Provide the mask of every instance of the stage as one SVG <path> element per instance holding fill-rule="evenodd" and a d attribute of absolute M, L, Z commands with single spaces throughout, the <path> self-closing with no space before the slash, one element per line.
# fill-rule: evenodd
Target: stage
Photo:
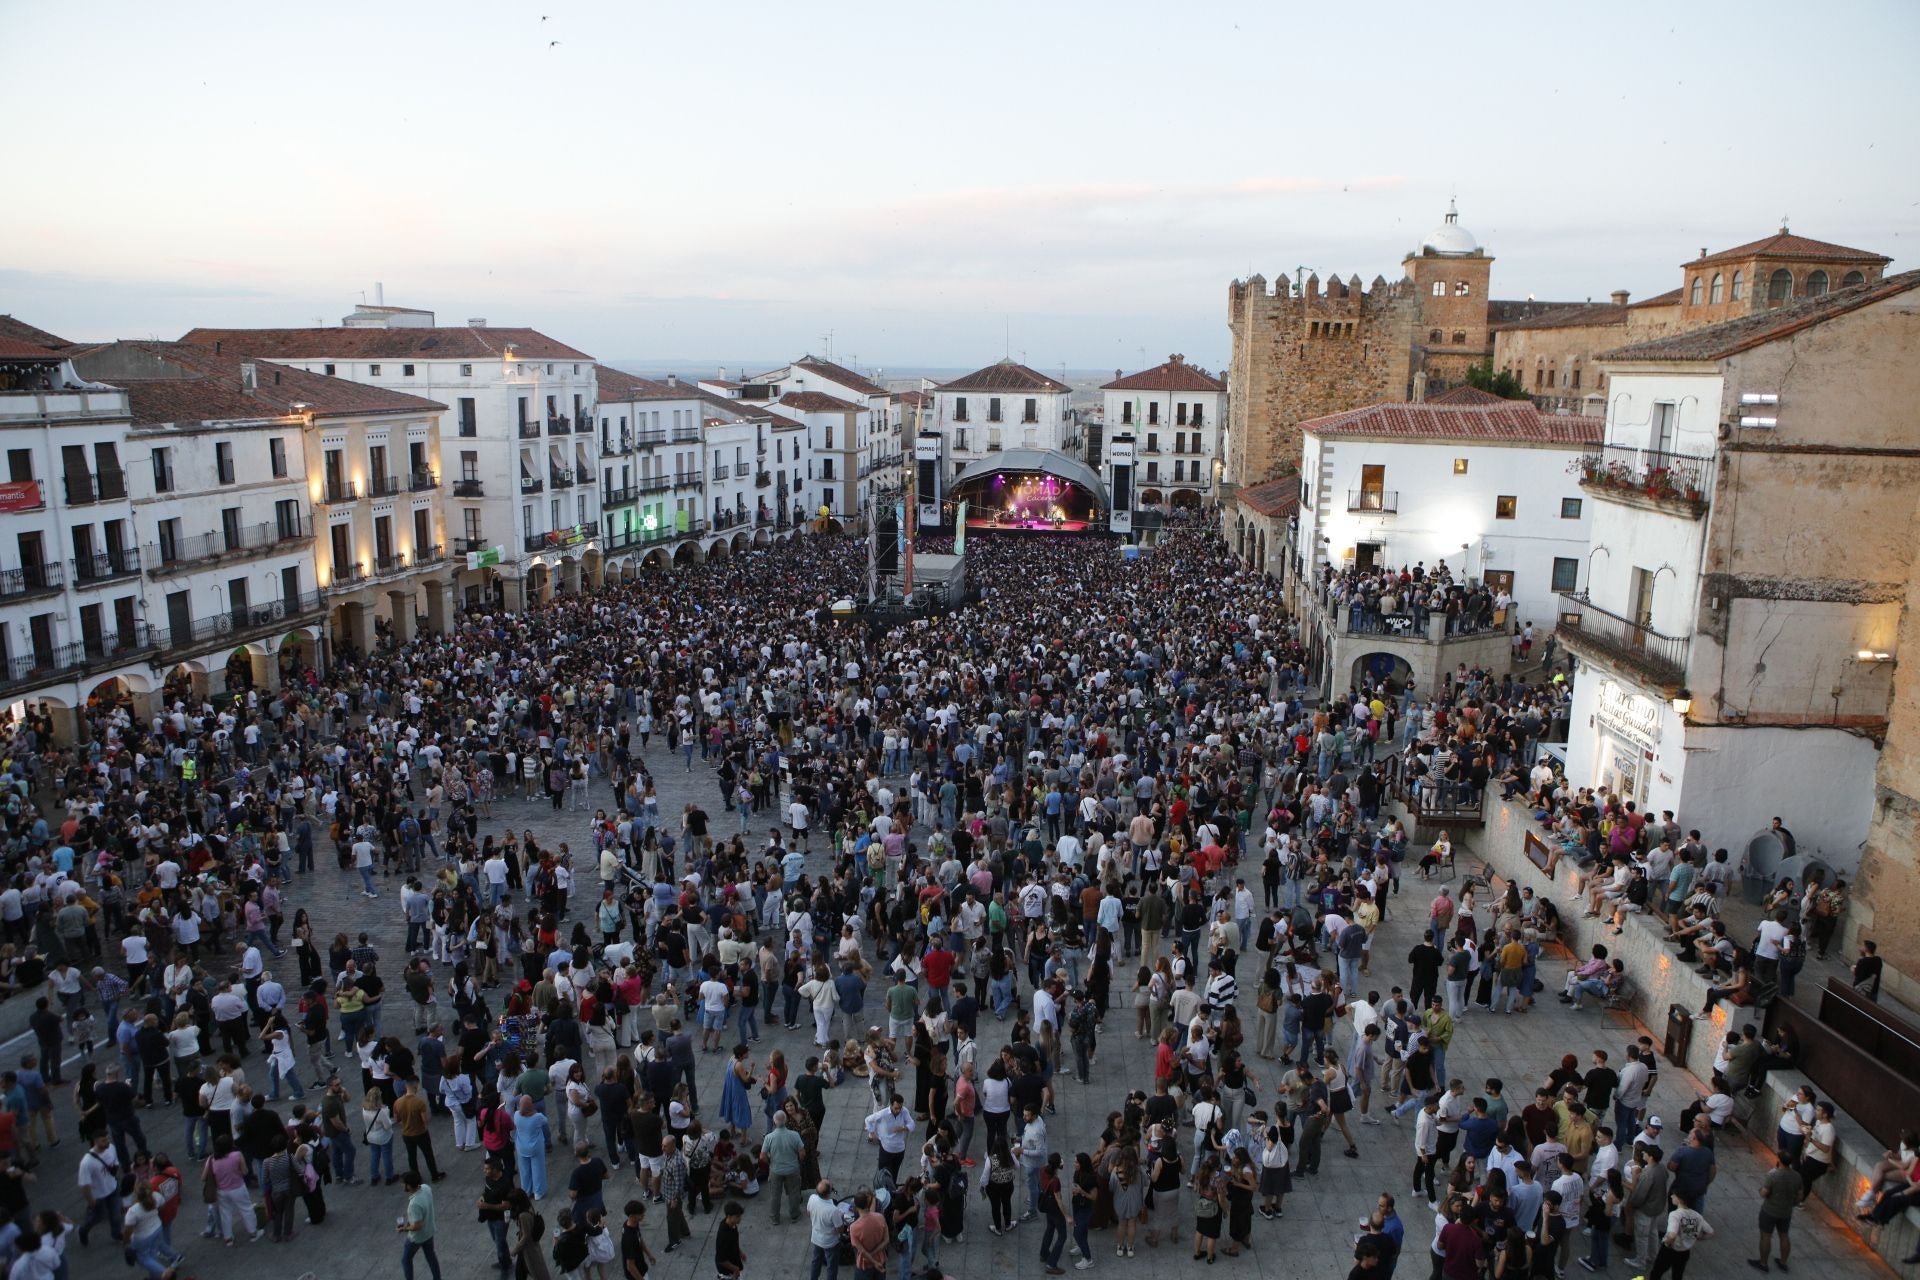
<path fill-rule="evenodd" d="M 969 518 L 965 524 L 970 531 L 1022 533 L 1081 533 L 1091 527 L 1091 521 L 1084 519 L 1047 520 L 1043 519 L 1017 519 L 997 520 L 989 518 Z"/>

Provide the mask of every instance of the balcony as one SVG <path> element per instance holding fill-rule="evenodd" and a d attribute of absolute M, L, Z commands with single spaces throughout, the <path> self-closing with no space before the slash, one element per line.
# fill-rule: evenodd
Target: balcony
<path fill-rule="evenodd" d="M 72 677 L 95 668 L 125 661 L 167 645 L 166 634 L 136 623 L 132 632 L 91 636 L 75 642 L 54 646 L 44 651 L 9 658 L 0 670 L 0 689 L 10 689 Z"/>
<path fill-rule="evenodd" d="M 990 453 L 1003 451 L 1003 445 L 1001 441 L 997 440 L 990 440 L 986 446 L 986 451 Z"/>
<path fill-rule="evenodd" d="M 602 497 L 602 507 L 622 505 L 635 501 L 639 492 L 636 486 L 630 484 L 625 486 L 605 491 Z"/>
<path fill-rule="evenodd" d="M 455 539 L 454 550 L 456 555 L 464 555 L 490 549 L 491 545 L 490 541 L 484 538 L 463 536 Z"/>
<path fill-rule="evenodd" d="M 147 544 L 145 548 L 149 574 L 159 576 L 183 571 L 190 566 L 230 559 L 240 559 L 264 552 L 268 553 L 306 541 L 313 536 L 311 525 L 304 519 L 297 518 L 283 525 L 277 521 L 260 523 L 236 529 L 231 537 L 224 531 Z"/>
<path fill-rule="evenodd" d="M 453 493 L 456 498 L 465 498 L 476 499 L 484 496 L 483 482 L 475 477 L 464 477 L 454 482 Z"/>
<path fill-rule="evenodd" d="M 401 488 L 399 478 L 392 476 L 373 476 L 370 481 L 371 496 L 382 497 L 392 496 L 400 492 Z"/>
<path fill-rule="evenodd" d="M 549 416 L 547 423 L 549 435 L 564 435 L 571 433 L 572 427 L 570 418 L 565 415 Z"/>
<path fill-rule="evenodd" d="M 620 456 L 631 452 L 634 447 L 633 436 L 623 434 L 617 443 L 603 438 L 601 442 L 601 457 L 607 457 Z"/>
<path fill-rule="evenodd" d="M 518 438 L 525 440 L 532 440 L 539 439 L 542 433 L 539 421 L 523 420 L 518 423 Z"/>
<path fill-rule="evenodd" d="M 66 500 L 69 506 L 87 505 L 100 501 L 126 499 L 127 493 L 124 470 L 104 470 L 97 473 L 74 472 L 64 477 Z"/>
<path fill-rule="evenodd" d="M 13 569 L 0 570 L 0 600 L 20 599 L 59 591 L 63 582 L 62 565 L 57 561 L 38 564 L 32 564 Z"/>
<path fill-rule="evenodd" d="M 558 490 L 572 487 L 575 481 L 573 470 L 566 468 L 549 468 L 549 483 L 552 488 Z"/>
<path fill-rule="evenodd" d="M 523 474 L 520 479 L 521 491 L 523 495 L 539 494 L 545 490 L 545 483 L 536 477 L 528 476 Z"/>
<path fill-rule="evenodd" d="M 391 575 L 403 571 L 407 566 L 407 558 L 404 553 L 390 553 L 376 556 L 374 563 L 374 573 L 376 577 Z"/>
<path fill-rule="evenodd" d="M 1502 633 L 1505 629 L 1486 614 L 1448 616 L 1437 610 L 1396 608 L 1392 613 L 1383 612 L 1376 601 L 1359 598 L 1337 599 L 1325 584 L 1319 584 L 1310 599 L 1328 631 L 1336 635 L 1376 637 L 1381 640 L 1415 643 L 1447 643 Z M 1135 520 L 1137 529 L 1140 513 L 1136 511 Z"/>
<path fill-rule="evenodd" d="M 653 476 L 641 476 L 636 485 L 637 492 L 643 495 L 664 492 L 672 488 L 674 482 L 664 474 Z"/>
<path fill-rule="evenodd" d="M 681 426 L 673 429 L 672 434 L 672 440 L 676 443 L 698 443 L 702 438 L 700 429 L 696 427 Z"/>
<path fill-rule="evenodd" d="M 323 499 L 324 503 L 334 505 L 355 501 L 359 498 L 359 494 L 357 482 L 344 479 L 329 479 L 326 484 Z"/>
<path fill-rule="evenodd" d="M 1712 458 L 1620 445 L 1590 446 L 1574 464 L 1582 487 L 1604 498 L 1696 519 L 1706 515 L 1715 467 Z"/>
<path fill-rule="evenodd" d="M 365 563 L 360 560 L 347 564 L 334 566 L 330 586 L 336 588 L 355 585 L 367 581 L 368 575 Z"/>
<path fill-rule="evenodd" d="M 714 468 L 709 477 L 710 481 L 717 483 L 726 480 L 730 474 L 726 464 L 720 464 Z"/>
<path fill-rule="evenodd" d="M 170 631 L 156 630 L 153 634 L 156 646 L 170 650 L 186 650 L 198 644 L 285 630 L 289 621 L 322 613 L 329 607 L 324 592 L 315 590 L 287 600 L 274 601 L 221 612 L 207 618 L 193 620 L 187 628 Z"/>
<path fill-rule="evenodd" d="M 1388 491 L 1369 489 L 1348 491 L 1347 510 L 1351 513 L 1378 513 L 1391 514 L 1397 512 L 1398 495 L 1396 491 Z"/>
<path fill-rule="evenodd" d="M 440 482 L 438 474 L 430 470 L 417 470 L 411 472 L 409 476 L 409 488 L 416 492 L 430 490 L 438 487 Z"/>
<path fill-rule="evenodd" d="M 677 472 L 674 481 L 674 487 L 690 487 L 699 485 L 702 477 L 698 471 L 691 472 Z"/>
<path fill-rule="evenodd" d="M 659 445 L 666 442 L 667 436 L 665 429 L 659 428 L 645 428 L 638 431 L 635 437 L 635 443 L 637 447 L 645 448 Z"/>
<path fill-rule="evenodd" d="M 416 566 L 441 562 L 446 559 L 446 549 L 443 543 L 435 543 L 428 546 L 415 547 L 412 557 L 412 562 Z"/>
<path fill-rule="evenodd" d="M 127 547 L 114 552 L 97 553 L 92 555 L 75 557 L 72 562 L 74 570 L 74 585 L 83 586 L 140 574 L 140 560 L 136 548 Z"/>
<path fill-rule="evenodd" d="M 732 473 L 735 478 L 743 478 L 749 475 L 752 470 L 752 464 L 744 462 L 740 462 L 733 465 L 732 469 Z"/>
<path fill-rule="evenodd" d="M 1666 635 L 1636 621 L 1594 605 L 1584 592 L 1562 594 L 1556 634 L 1570 653 L 1634 671 L 1670 695 L 1685 685 L 1689 638 Z"/>
<path fill-rule="evenodd" d="M 762 470 L 755 473 L 755 488 L 767 488 L 771 483 L 771 475 L 768 471 Z"/>

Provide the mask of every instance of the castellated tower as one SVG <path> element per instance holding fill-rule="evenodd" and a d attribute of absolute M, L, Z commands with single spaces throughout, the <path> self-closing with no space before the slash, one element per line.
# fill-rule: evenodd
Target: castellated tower
<path fill-rule="evenodd" d="M 1232 348 L 1226 477 L 1235 485 L 1252 485 L 1298 467 L 1301 455 L 1300 421 L 1380 402 L 1411 399 L 1414 338 L 1420 307 L 1410 280 L 1389 284 L 1379 276 L 1365 289 L 1356 274 L 1343 282 L 1337 275 L 1323 283 L 1310 274 L 1299 287 L 1282 275 L 1270 286 L 1261 274 L 1230 283 L 1228 301 Z"/>
<path fill-rule="evenodd" d="M 1469 367 L 1492 353 L 1488 297 L 1492 259 L 1461 224 L 1452 206 L 1444 219 L 1403 261 L 1404 278 L 1390 285 L 1378 275 L 1364 291 L 1358 277 L 1290 281 L 1283 275 L 1271 284 L 1259 273 L 1229 286 L 1229 325 L 1232 336 L 1226 447 L 1226 479 L 1237 485 L 1256 484 L 1298 467 L 1301 454 L 1299 421 L 1383 402 L 1407 402 L 1461 381 Z"/>

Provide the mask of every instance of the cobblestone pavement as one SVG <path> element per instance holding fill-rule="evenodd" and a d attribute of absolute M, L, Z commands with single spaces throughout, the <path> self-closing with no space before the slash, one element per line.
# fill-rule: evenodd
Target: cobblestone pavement
<path fill-rule="evenodd" d="M 1183 1271 L 1287 1277 L 1345 1275 L 1357 1219 L 1383 1190 L 1399 1197 L 1408 1235 L 1398 1275 L 1425 1276 L 1433 1219 L 1409 1191 L 1412 1125 L 1390 1122 L 1355 1129 L 1361 1157 L 1342 1159 L 1337 1130 L 1329 1135 L 1320 1176 L 1297 1179 L 1282 1221 L 1254 1221 L 1254 1251 L 1209 1267 L 1192 1261 L 1184 1239 L 1122 1260 L 1113 1255 L 1112 1233 L 1094 1233 L 1094 1269 L 1143 1275 L 1170 1264 Z M 195 1177 L 188 1176 L 188 1197 L 173 1232 L 189 1256 L 183 1272 L 203 1280 L 393 1277 L 400 1273 L 398 1237 L 391 1226 L 403 1209 L 402 1188 L 329 1188 L 327 1222 L 316 1228 L 302 1225 L 292 1245 L 244 1244 L 230 1250 L 198 1237 L 202 1216 Z M 1549 997 L 1532 1014 L 1503 1018 L 1476 1011 L 1461 1022 L 1448 1070 L 1473 1083 L 1499 1075 L 1517 1107 L 1563 1053 L 1606 1048 L 1618 1063 L 1636 1029 L 1603 1023 L 1596 1011 L 1572 1012 Z M 1150 1046 L 1135 1037 L 1123 969 L 1088 1087 L 1058 1075 L 1058 1115 L 1049 1119 L 1051 1144 L 1064 1153 L 1094 1149 L 1106 1115 L 1130 1088 L 1151 1089 Z M 1706 1213 L 1720 1234 L 1697 1251 L 1690 1280 L 1748 1276 L 1763 1152 L 1751 1142 L 1725 1138 Z M 446 1277 L 493 1277 L 491 1240 L 474 1218 L 481 1158 L 452 1152 L 450 1128 L 443 1119 L 434 1124 L 437 1155 L 451 1176 L 436 1187 L 439 1259 Z M 396 890 L 367 901 L 353 873 L 338 871 L 323 847 L 316 874 L 296 878 L 288 906 L 307 906 L 320 932 L 367 929 L 384 958 L 398 958 L 404 937 Z M 1040 1222 L 1025 1223 L 1002 1239 L 986 1231 L 986 1203 L 976 1195 L 968 1202 L 964 1244 L 943 1249 L 938 1264 L 952 1276 L 1039 1275 Z M 858 1083 L 829 1092 L 821 1142 L 823 1169 L 843 1190 L 871 1182 L 877 1164 L 861 1128 L 868 1094 Z M 1815 1271 L 1825 1280 L 1884 1277 L 1892 1272 L 1817 1205 L 1796 1221 L 1796 1271 Z M 805 1225 L 770 1226 L 768 1203 L 750 1201 L 744 1238 L 748 1277 L 805 1275 L 808 1255 Z M 1405 983 L 1405 954 L 1418 935 L 1432 891 L 1409 879 L 1376 940 L 1374 975 L 1362 985 Z M 542 839 L 588 847 L 581 812 L 555 812 L 544 799 L 495 801 L 493 829 L 531 829 Z M 696 757 L 689 772 L 678 758 L 650 752 L 664 815 L 674 815 L 691 798 L 718 814 L 714 773 Z M 78 1215 L 77 1151 L 68 1099 L 61 1093 L 59 1126 L 66 1139 L 43 1164 L 35 1200 Z M 677 1280 L 712 1277 L 713 1215 L 693 1217 L 694 1238 L 660 1260 L 651 1275 Z M 1701 1092 L 1695 1081 L 1670 1067 L 1662 1071 L 1653 1105 L 1673 1132 L 1681 1108 Z M 129 1276 L 115 1248 L 97 1237 L 89 1250 L 75 1248 L 74 1275 L 80 1278 Z M 764 1029 L 754 1062 L 780 1047 L 796 1068 L 810 1049 L 810 1027 L 796 1030 Z M 185 1127 L 176 1111 L 143 1112 L 150 1144 L 179 1156 Z M 720 1094 L 722 1059 L 703 1056 L 701 1091 L 709 1109 Z M 1006 1040 L 1006 1027 L 986 1018 L 979 1036 L 983 1062 Z M 1279 1064 L 1255 1060 L 1262 1102 L 1271 1105 Z M 664 1212 L 651 1208 L 644 1232 L 657 1253 L 664 1244 Z M 608 1204 L 617 1210 L 631 1184 L 624 1168 L 608 1186 Z M 1242 1016 L 1252 1028 L 1254 982 L 1242 964 Z M 1558 988 L 1561 967 L 1547 963 L 1541 972 L 1549 993 Z M 1616 1250 L 1610 1275 L 1633 1277 Z M 564 1190 L 544 1203 L 549 1219 L 564 1203 Z M 816 850 L 806 870 L 824 872 L 827 858 Z M 31 1040 L 4 1048 L 10 1064 Z M 563 1178 L 566 1158 L 556 1155 L 550 1170 Z M 730 813 L 715 834 L 738 829 Z M 262 1059 L 254 1055 L 250 1075 L 263 1076 Z M 595 804 L 611 794 L 596 786 Z"/>

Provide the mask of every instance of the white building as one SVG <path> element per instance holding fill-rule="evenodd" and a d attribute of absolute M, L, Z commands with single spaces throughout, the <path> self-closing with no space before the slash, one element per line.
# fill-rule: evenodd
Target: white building
<path fill-rule="evenodd" d="M 1582 590 L 1563 597 L 1558 636 L 1579 662 L 1567 766 L 1575 785 L 1602 785 L 1650 813 L 1672 808 L 1683 825 L 1736 852 L 1775 815 L 1796 833 L 1798 845 L 1851 875 L 1872 816 L 1878 744 L 1889 718 L 1895 639 L 1915 549 L 1910 524 L 1920 473 L 1920 430 L 1912 411 L 1920 395 L 1920 272 L 1911 272 L 1605 354 L 1610 394 L 1603 444 L 1588 455 L 1581 486 L 1593 505 L 1591 569 Z"/>
<path fill-rule="evenodd" d="M 1588 549 L 1589 504 L 1578 477 L 1583 452 L 1600 439 L 1597 419 L 1542 414 L 1528 402 L 1484 398 L 1491 402 L 1382 404 L 1301 422 L 1303 449 L 1296 544 L 1307 563 L 1291 587 L 1331 685 L 1343 690 L 1359 671 L 1386 673 L 1399 659 L 1420 688 L 1432 688 L 1439 672 L 1463 662 L 1506 666 L 1507 633 L 1530 622 L 1542 639 L 1556 618 L 1557 593 L 1579 587 Z M 1454 580 L 1511 596 L 1513 607 L 1496 617 L 1497 633 L 1450 635 L 1437 615 L 1426 630 L 1401 622 L 1384 630 L 1328 604 L 1322 588 L 1326 570 L 1436 570 L 1444 562 Z"/>
<path fill-rule="evenodd" d="M 1031 368 L 1006 359 L 939 386 L 934 393 L 936 410 L 927 426 L 942 433 L 950 479 L 971 464 L 1011 448 L 1066 451 L 1075 437 L 1070 405 L 1071 387 Z"/>
<path fill-rule="evenodd" d="M 600 580 L 601 567 L 595 365 L 591 357 L 530 328 L 493 328 L 480 318 L 458 326 L 436 326 L 432 312 L 362 305 L 337 328 L 267 329 L 195 329 L 182 339 L 228 354 L 244 353 L 373 386 L 408 392 L 450 406 L 450 419 L 442 433 L 439 475 L 454 482 L 450 508 L 454 581 L 468 603 L 495 597 L 516 608 L 528 588 L 535 598 Z"/>
<path fill-rule="evenodd" d="M 69 741 L 77 729 L 76 711 L 99 685 L 126 683 L 149 695 L 156 638 L 147 624 L 138 543 L 122 451 L 132 416 L 125 391 L 82 379 L 67 358 L 69 343 L 7 317 L 0 317 L 0 446 L 6 453 L 7 475 L 0 489 L 4 533 L 0 535 L 0 700 L 17 711 L 28 704 L 48 712 L 58 738 Z"/>
<path fill-rule="evenodd" d="M 1174 353 L 1161 366 L 1128 375 L 1116 369 L 1115 380 L 1103 386 L 1103 431 L 1107 438 L 1130 432 L 1134 438 L 1140 506 L 1197 507 L 1216 492 L 1221 466 L 1220 444 L 1227 415 L 1227 384 Z"/>

